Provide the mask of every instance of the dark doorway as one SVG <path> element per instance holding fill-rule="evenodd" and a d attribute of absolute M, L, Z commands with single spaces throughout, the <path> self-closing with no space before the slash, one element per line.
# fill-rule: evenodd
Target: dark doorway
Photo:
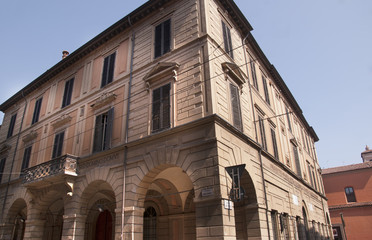
<path fill-rule="evenodd" d="M 96 225 L 96 240 L 111 240 L 112 238 L 112 218 L 111 213 L 107 210 L 105 210 L 99 214 Z"/>

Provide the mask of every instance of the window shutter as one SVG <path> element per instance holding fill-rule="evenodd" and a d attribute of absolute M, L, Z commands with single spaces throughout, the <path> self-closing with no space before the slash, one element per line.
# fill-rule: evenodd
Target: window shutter
<path fill-rule="evenodd" d="M 31 155 L 32 146 L 28 147 L 25 150 L 24 154 L 23 161 L 22 165 L 21 170 L 28 168 L 29 164 L 29 162 Z"/>
<path fill-rule="evenodd" d="M 17 114 L 14 114 L 11 118 L 10 124 L 8 129 L 7 138 L 11 137 L 13 134 L 15 123 Z"/>
<path fill-rule="evenodd" d="M 63 142 L 64 138 L 64 132 L 60 132 L 62 133 L 57 134 L 55 137 L 54 145 L 52 154 L 52 158 L 54 158 L 58 157 L 62 155 Z"/>
<path fill-rule="evenodd" d="M 104 60 L 104 63 L 102 75 L 101 88 L 105 86 L 107 84 L 107 80 L 108 66 L 109 60 L 107 56 Z"/>
<path fill-rule="evenodd" d="M 96 117 L 96 121 L 94 133 L 94 137 L 93 152 L 98 152 L 102 150 L 102 146 L 103 132 L 102 133 L 103 127 L 102 123 L 103 117 L 104 116 L 100 115 Z"/>
<path fill-rule="evenodd" d="M 237 128 L 241 130 L 242 130 L 242 125 L 241 114 L 240 105 L 239 92 L 238 87 L 230 83 L 231 104 L 232 108 L 233 121 L 233 125 Z"/>
<path fill-rule="evenodd" d="M 108 75 L 107 84 L 112 82 L 113 80 L 114 74 L 115 60 L 116 56 L 116 52 L 115 52 L 109 56 L 109 60 Z"/>
<path fill-rule="evenodd" d="M 168 20 L 164 22 L 163 35 L 164 39 L 163 52 L 162 54 L 164 54 L 170 51 L 171 31 L 171 23 L 169 18 Z"/>
<path fill-rule="evenodd" d="M 42 98 L 41 98 L 39 99 L 35 102 L 35 107 L 32 120 L 32 124 L 36 123 L 37 121 L 38 123 L 40 111 L 42 102 Z"/>
<path fill-rule="evenodd" d="M 277 145 L 276 134 L 274 129 L 271 129 L 271 133 L 273 144 L 274 157 L 277 159 L 279 158 Z"/>
<path fill-rule="evenodd" d="M 71 79 L 65 83 L 65 87 L 63 99 L 62 106 L 62 108 L 66 106 L 70 105 L 72 96 L 73 86 L 74 82 L 74 78 Z"/>
<path fill-rule="evenodd" d="M 162 50 L 161 48 L 162 44 L 161 39 L 162 41 L 162 26 L 160 23 L 159 25 L 155 27 L 155 58 L 156 58 L 162 55 Z"/>
<path fill-rule="evenodd" d="M 104 138 L 105 139 L 104 144 L 104 150 L 110 149 L 111 147 L 111 141 L 113 128 L 114 114 L 114 108 L 112 108 L 108 111 L 107 120 L 107 125 Z"/>
<path fill-rule="evenodd" d="M 160 88 L 153 90 L 152 108 L 152 130 L 155 131 L 160 129 L 160 114 L 161 114 L 160 110 L 161 102 L 160 104 L 161 91 L 160 93 L 161 89 Z"/>
<path fill-rule="evenodd" d="M 1 159 L 0 164 L 0 184 L 1 182 L 3 173 L 4 173 L 5 164 L 6 158 L 2 158 L 4 159 Z"/>
<path fill-rule="evenodd" d="M 228 50 L 228 39 L 226 29 L 226 25 L 222 20 L 223 39 L 224 43 L 224 48 L 227 53 Z"/>
<path fill-rule="evenodd" d="M 162 87 L 162 107 L 161 112 L 162 110 L 161 117 L 162 115 L 161 127 L 162 129 L 171 127 L 170 126 L 170 84 L 169 84 Z"/>
<path fill-rule="evenodd" d="M 231 33 L 229 28 L 227 26 L 226 30 L 227 34 L 228 46 L 228 53 L 232 59 L 234 58 L 233 55 L 233 50 L 232 46 Z"/>

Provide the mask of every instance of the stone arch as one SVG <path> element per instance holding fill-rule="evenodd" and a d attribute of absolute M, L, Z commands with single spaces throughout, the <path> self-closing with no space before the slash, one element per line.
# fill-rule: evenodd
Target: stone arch
<path fill-rule="evenodd" d="M 169 237 L 176 239 L 184 239 L 185 236 L 193 238 L 196 236 L 195 209 L 193 201 L 194 197 L 194 186 L 191 178 L 182 168 L 168 164 L 164 164 L 152 169 L 143 177 L 142 181 L 138 184 L 136 196 L 138 206 L 144 210 L 151 208 L 157 212 L 152 215 L 156 217 L 156 230 L 153 230 L 158 238 Z M 141 219 L 136 223 L 140 226 L 148 226 L 148 220 L 146 220 L 146 212 L 141 214 Z M 143 230 L 143 234 L 148 235 L 146 227 Z"/>
<path fill-rule="evenodd" d="M 101 180 L 95 180 L 90 182 L 82 192 L 80 205 L 81 213 L 86 216 L 85 223 L 85 234 L 84 232 L 85 239 L 95 239 L 96 233 L 96 226 L 101 218 L 103 213 L 111 219 L 109 223 L 105 222 L 107 229 L 110 228 L 110 232 L 112 238 L 114 238 L 115 229 L 117 225 L 115 210 L 118 204 L 116 194 L 112 186 L 107 181 Z"/>
<path fill-rule="evenodd" d="M 23 239 L 23 237 L 25 230 L 25 223 L 27 219 L 28 210 L 26 201 L 22 198 L 17 198 L 19 199 L 14 200 L 8 211 L 5 221 L 4 235 L 4 239 Z"/>

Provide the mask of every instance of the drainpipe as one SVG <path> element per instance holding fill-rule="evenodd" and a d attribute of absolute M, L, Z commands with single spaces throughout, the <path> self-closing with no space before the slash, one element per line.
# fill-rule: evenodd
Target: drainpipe
<path fill-rule="evenodd" d="M 124 208 L 125 210 L 126 184 L 126 169 L 127 157 L 128 149 L 127 145 L 128 141 L 129 117 L 130 110 L 131 92 L 132 83 L 133 75 L 133 62 L 134 54 L 135 38 L 135 34 L 133 30 L 132 32 L 131 43 L 131 52 L 130 69 L 130 73 L 128 87 L 127 110 L 126 119 L 125 136 L 125 140 L 123 166 L 123 183 L 122 204 L 122 216 L 121 235 L 121 239 L 124 240 L 124 227 L 125 213 Z M 134 239 L 134 223 L 132 223 L 131 238 Z M 131 24 L 130 16 L 128 16 L 128 22 L 132 28 L 132 22 Z"/>
<path fill-rule="evenodd" d="M 22 90 L 22 97 L 24 98 L 25 102 L 25 104 L 24 109 L 20 126 L 18 134 L 14 151 L 11 167 L 10 171 L 6 188 L 3 205 L 2 208 L 2 218 L 4 221 L 5 217 L 5 212 L 4 214 L 7 197 L 8 192 L 11 179 L 11 177 L 13 170 L 16 154 L 18 147 L 19 141 L 24 119 L 27 106 L 27 101 L 24 95 L 24 93 Z"/>
<path fill-rule="evenodd" d="M 271 239 L 269 222 L 268 215 L 268 207 L 267 192 L 265 184 L 265 180 L 264 175 L 262 157 L 262 146 L 263 145 L 259 144 L 260 145 L 259 152 L 258 152 L 260 164 L 262 181 L 265 199 L 266 210 L 266 214 L 265 212 L 267 227 L 269 240 Z M 253 119 L 254 125 L 256 142 L 258 143 L 258 135 L 257 130 L 255 113 L 254 109 L 253 98 L 252 88 L 250 83 L 248 79 L 248 84 L 249 88 L 251 103 Z M 245 46 L 245 42 L 248 37 L 250 33 L 247 34 L 247 35 L 242 41 L 243 50 L 246 64 L 245 63 L 246 67 L 247 76 L 249 76 L 248 63 L 247 59 Z"/>

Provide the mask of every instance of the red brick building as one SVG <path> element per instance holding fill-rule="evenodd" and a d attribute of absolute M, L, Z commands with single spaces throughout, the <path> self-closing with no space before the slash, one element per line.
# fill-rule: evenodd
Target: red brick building
<path fill-rule="evenodd" d="M 363 160 L 363 163 L 344 166 L 326 169 L 323 170 L 322 174 L 326 195 L 327 195 L 330 214 L 335 240 L 340 239 L 356 240 L 365 239 L 371 239 L 372 233 L 372 229 L 371 225 L 372 219 L 372 151 L 367 146 L 366 149 L 361 155 Z"/>

